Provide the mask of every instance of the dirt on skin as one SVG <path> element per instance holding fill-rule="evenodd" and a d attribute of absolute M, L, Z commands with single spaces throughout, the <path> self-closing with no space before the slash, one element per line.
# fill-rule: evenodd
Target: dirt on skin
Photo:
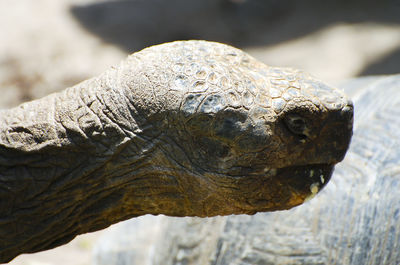
<path fill-rule="evenodd" d="M 128 54 L 149 45 L 172 40 L 194 38 L 221 41 L 240 47 L 267 64 L 277 66 L 290 66 L 303 69 L 326 81 L 335 82 L 364 74 L 387 74 L 400 72 L 400 19 L 398 13 L 400 6 L 396 1 L 385 1 L 377 6 L 370 1 L 366 4 L 355 1 L 339 1 L 340 5 L 318 1 L 301 2 L 291 1 L 224 0 L 216 1 L 168 1 L 168 6 L 157 0 L 145 1 L 46 0 L 1 0 L 0 5 L 0 83 L 0 108 L 8 108 L 65 88 L 97 74 L 116 64 Z M 8 264 L 17 265 L 62 265 L 66 264 L 85 265 L 91 264 L 91 250 L 102 231 L 78 237 L 69 244 L 41 253 L 21 255 Z"/>

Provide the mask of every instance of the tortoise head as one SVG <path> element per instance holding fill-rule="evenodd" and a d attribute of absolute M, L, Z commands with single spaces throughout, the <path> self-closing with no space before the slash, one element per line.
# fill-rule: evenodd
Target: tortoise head
<path fill-rule="evenodd" d="M 352 133 L 353 105 L 339 90 L 330 87 L 300 72 L 285 69 L 279 70 L 275 68 L 263 73 L 264 77 L 256 82 L 247 80 L 246 84 L 254 89 L 244 88 L 242 93 L 232 90 L 206 96 L 202 99 L 196 94 L 188 95 L 182 106 L 183 112 L 196 101 L 198 106 L 196 113 L 188 116 L 185 122 L 184 127 L 190 140 L 186 141 L 183 147 L 192 161 L 192 170 L 199 172 L 216 182 L 221 181 L 235 183 L 235 187 L 242 192 L 234 200 L 239 201 L 246 198 L 250 211 L 254 211 L 289 208 L 302 203 L 323 188 L 330 179 L 335 164 L 343 159 L 349 145 Z M 282 72 L 278 77 L 272 77 L 271 73 Z M 237 105 L 232 105 L 232 98 L 238 99 Z M 265 85 L 258 83 L 263 81 Z"/>
<path fill-rule="evenodd" d="M 177 103 L 162 116 L 169 126 L 163 127 L 165 142 L 173 143 L 163 149 L 169 158 L 186 171 L 176 174 L 183 177 L 188 185 L 185 189 L 190 190 L 191 208 L 201 208 L 205 216 L 286 209 L 300 204 L 323 188 L 330 179 L 335 164 L 343 159 L 351 139 L 353 119 L 353 105 L 340 90 L 331 87 L 301 71 L 266 66 L 240 50 L 222 44 L 199 41 L 190 41 L 169 44 L 163 54 L 161 59 L 169 69 L 179 69 L 167 78 L 170 90 L 165 97 L 170 101 L 167 105 L 171 106 L 171 98 Z M 169 55 L 179 53 L 178 59 Z M 197 179 L 194 182 L 187 179 Z"/>

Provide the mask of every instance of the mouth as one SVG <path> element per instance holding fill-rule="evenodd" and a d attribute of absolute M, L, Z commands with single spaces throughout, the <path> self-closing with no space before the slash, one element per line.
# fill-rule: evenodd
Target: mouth
<path fill-rule="evenodd" d="M 288 193 L 285 195 L 289 196 L 287 199 L 288 205 L 290 208 L 301 204 L 309 200 L 315 196 L 318 192 L 322 190 L 329 181 L 333 172 L 334 166 L 333 164 L 313 164 L 315 165 L 310 165 L 290 167 L 279 169 L 277 171 L 276 177 L 280 178 L 275 181 L 279 181 L 283 187 L 287 187 Z"/>
<path fill-rule="evenodd" d="M 215 186 L 212 193 L 208 195 L 206 216 L 213 216 L 213 214 L 218 208 L 218 215 L 237 214 L 253 214 L 260 212 L 282 210 L 286 210 L 302 204 L 310 199 L 323 189 L 330 179 L 334 168 L 334 164 L 309 164 L 311 165 L 294 166 L 269 170 L 263 174 L 254 175 L 252 174 L 239 177 L 222 175 L 207 174 L 207 179 L 211 180 L 213 185 L 208 186 Z"/>
<path fill-rule="evenodd" d="M 333 172 L 334 164 L 310 164 L 310 165 L 286 167 L 274 170 L 274 173 L 265 178 L 259 177 L 248 177 L 246 183 L 248 189 L 251 189 L 246 200 L 248 207 L 247 209 L 249 214 L 257 212 L 266 211 L 286 210 L 302 204 L 315 196 L 318 192 L 322 190 L 329 181 Z"/>

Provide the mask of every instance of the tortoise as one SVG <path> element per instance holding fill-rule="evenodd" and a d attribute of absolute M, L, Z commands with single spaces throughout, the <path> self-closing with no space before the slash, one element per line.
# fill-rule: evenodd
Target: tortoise
<path fill-rule="evenodd" d="M 354 135 L 348 152 L 343 162 L 338 165 L 328 185 L 312 200 L 300 206 L 288 211 L 261 213 L 252 216 L 240 215 L 207 219 L 193 218 L 177 219 L 179 218 L 145 216 L 143 220 L 132 220 L 116 225 L 102 237 L 95 248 L 94 265 L 150 264 L 154 265 L 187 264 L 239 265 L 270 264 L 320 265 L 325 264 L 358 265 L 362 264 L 381 265 L 400 265 L 400 205 L 398 197 L 400 188 L 400 169 L 399 165 L 400 149 L 400 123 L 398 122 L 400 113 L 400 75 L 363 77 L 343 82 L 338 86 L 354 99 L 355 110 Z M 140 241 L 146 234 L 152 236 L 152 241 Z"/>
<path fill-rule="evenodd" d="M 219 43 L 203 41 L 178 41 L 148 48 L 129 56 L 125 61 L 102 74 L 65 90 L 11 109 L 0 111 L 0 262 L 7 262 L 19 254 L 35 252 L 65 244 L 79 234 L 98 230 L 120 221 L 146 214 L 207 217 L 220 215 L 243 214 L 289 209 L 313 197 L 329 180 L 335 165 L 344 158 L 352 135 L 353 106 L 344 93 L 301 71 L 267 66 L 238 49 Z"/>

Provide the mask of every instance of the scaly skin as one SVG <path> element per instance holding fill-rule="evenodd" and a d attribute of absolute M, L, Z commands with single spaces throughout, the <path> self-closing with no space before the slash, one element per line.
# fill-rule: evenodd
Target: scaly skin
<path fill-rule="evenodd" d="M 317 192 L 328 182 L 335 164 L 343 159 L 351 138 L 352 128 L 352 103 L 339 91 L 326 85 L 303 72 L 266 66 L 240 50 L 221 44 L 202 41 L 182 41 L 151 47 L 130 56 L 117 67 L 59 93 L 0 112 L 0 262 L 8 261 L 21 253 L 42 251 L 68 242 L 78 234 L 98 230 L 120 221 L 144 214 L 164 214 L 174 216 L 210 216 L 236 214 L 253 214 L 257 212 L 288 209 L 302 203 Z"/>

